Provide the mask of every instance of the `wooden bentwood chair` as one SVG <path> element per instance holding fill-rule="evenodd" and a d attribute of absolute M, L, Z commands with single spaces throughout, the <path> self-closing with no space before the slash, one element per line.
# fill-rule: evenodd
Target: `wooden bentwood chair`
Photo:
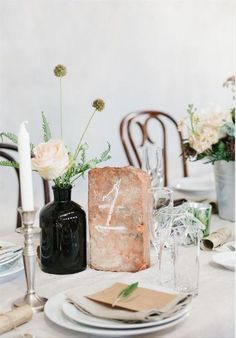
<path fill-rule="evenodd" d="M 150 123 L 155 124 L 152 122 L 157 122 L 157 129 L 155 132 L 155 137 L 161 138 L 163 150 L 164 178 L 164 185 L 167 186 L 168 184 L 168 161 L 167 150 L 169 149 L 170 145 L 167 140 L 167 132 L 170 127 L 174 128 L 176 132 L 179 145 L 180 148 L 179 155 L 183 153 L 183 140 L 181 132 L 177 129 L 177 123 L 174 118 L 167 114 L 163 112 L 152 110 L 146 111 L 139 111 L 130 113 L 123 118 L 120 124 L 120 136 L 121 140 L 129 165 L 134 166 L 141 168 L 142 164 L 141 159 L 138 148 L 148 144 L 154 145 L 156 143 L 153 139 L 153 132 L 152 137 L 149 131 L 151 126 Z M 187 175 L 187 168 L 186 163 L 182 155 L 180 159 L 182 162 L 182 173 L 185 178 Z M 139 131 L 139 137 L 141 135 L 141 142 L 135 138 L 135 127 L 138 127 Z"/>
<path fill-rule="evenodd" d="M 0 157 L 10 161 L 15 161 L 15 159 L 7 152 L 5 151 L 13 151 L 17 152 L 18 150 L 17 146 L 10 144 L 4 143 L 0 143 Z M 49 184 L 48 183 L 46 180 L 42 179 L 44 195 L 44 203 L 46 204 L 50 202 Z M 17 176 L 18 182 L 18 207 L 21 207 L 22 205 L 21 199 L 20 182 L 19 168 L 14 168 Z M 19 213 L 17 211 L 17 222 L 16 226 L 17 228 L 21 226 L 21 221 Z"/>

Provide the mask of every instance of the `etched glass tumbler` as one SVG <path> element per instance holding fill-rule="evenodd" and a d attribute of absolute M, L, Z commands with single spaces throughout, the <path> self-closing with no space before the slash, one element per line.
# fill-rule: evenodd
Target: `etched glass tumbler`
<path fill-rule="evenodd" d="M 174 263 L 173 254 L 174 252 L 172 248 L 174 240 L 173 233 L 173 228 L 183 225 L 186 215 L 185 209 L 184 211 L 182 207 L 173 207 L 171 203 L 169 206 L 161 208 L 157 211 L 154 211 L 153 218 L 153 225 L 151 231 L 151 239 L 154 246 L 157 252 L 158 258 L 158 282 L 163 285 L 169 279 L 171 285 L 174 285 L 173 278 L 174 280 Z M 164 272 L 168 264 L 169 269 L 168 273 Z M 165 253 L 164 257 L 166 262 L 163 262 L 163 253 Z"/>
<path fill-rule="evenodd" d="M 171 223 L 171 231 L 168 239 L 169 255 L 172 267 L 170 273 L 169 279 L 171 280 L 171 285 L 176 291 L 190 293 L 193 295 L 198 295 L 199 269 L 199 254 L 200 248 L 199 244 L 202 232 L 202 223 L 190 213 L 182 206 L 178 207 L 167 207 L 159 210 L 159 218 L 161 214 L 164 223 Z"/>

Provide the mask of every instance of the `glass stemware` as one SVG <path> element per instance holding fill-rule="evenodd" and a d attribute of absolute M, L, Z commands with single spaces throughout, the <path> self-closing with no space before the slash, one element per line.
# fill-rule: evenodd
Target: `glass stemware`
<path fill-rule="evenodd" d="M 161 264 L 162 254 L 163 248 L 171 232 L 171 222 L 166 221 L 166 217 L 159 213 L 161 209 L 169 206 L 169 207 L 173 206 L 173 193 L 170 189 L 166 188 L 151 188 L 149 191 L 153 202 L 151 206 L 152 210 L 150 212 L 152 216 L 152 219 L 150 223 L 150 240 L 154 247 L 157 254 L 157 265 L 158 267 L 157 282 L 161 284 Z"/>
<path fill-rule="evenodd" d="M 163 187 L 164 183 L 163 164 L 163 149 L 159 147 L 155 146 L 149 146 L 145 145 L 143 148 L 142 153 L 142 169 L 148 173 L 151 179 L 151 183 L 152 187 Z"/>

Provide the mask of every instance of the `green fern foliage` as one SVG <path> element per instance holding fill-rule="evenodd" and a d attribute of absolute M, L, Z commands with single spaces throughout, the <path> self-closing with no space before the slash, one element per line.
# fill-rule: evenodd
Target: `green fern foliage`
<path fill-rule="evenodd" d="M 18 143 L 18 138 L 16 134 L 9 132 L 2 132 L 1 134 L 0 132 L 0 137 L 3 142 L 3 139 L 4 137 L 8 139 L 13 142 L 13 143 L 17 145 Z"/>
<path fill-rule="evenodd" d="M 43 136 L 44 142 L 48 142 L 52 137 L 51 138 L 51 133 L 49 125 L 44 113 L 42 111 L 42 122 Z"/>
<path fill-rule="evenodd" d="M 11 167 L 15 168 L 19 168 L 19 163 L 15 162 L 16 161 L 1 160 L 0 162 L 0 166 Z"/>

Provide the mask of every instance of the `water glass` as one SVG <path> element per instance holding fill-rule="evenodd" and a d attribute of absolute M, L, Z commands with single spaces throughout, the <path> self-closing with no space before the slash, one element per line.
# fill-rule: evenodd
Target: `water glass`
<path fill-rule="evenodd" d="M 164 254 L 166 261 L 162 261 L 159 266 L 161 279 L 161 285 L 165 284 L 179 292 L 186 292 L 195 295 L 198 293 L 199 267 L 199 246 L 202 223 L 197 219 L 182 206 L 177 207 L 166 207 L 159 210 L 158 217 L 164 225 L 170 229 L 169 236 L 165 238 L 165 254 Z M 166 266 L 170 266 L 167 272 Z"/>
<path fill-rule="evenodd" d="M 174 224 L 172 228 L 171 239 L 171 256 L 173 267 L 173 284 L 175 290 L 179 292 L 183 292 L 190 293 L 193 295 L 198 295 L 199 271 L 199 263 L 200 241 L 202 234 L 203 224 L 191 213 L 189 213 L 185 206 L 182 206 L 182 210 L 185 212 L 185 216 L 181 217 L 181 222 L 178 215 L 176 217 L 178 220 L 178 224 Z"/>
<path fill-rule="evenodd" d="M 173 229 L 172 259 L 173 263 L 173 275 L 174 289 L 179 292 L 183 292 L 190 293 L 194 296 L 198 294 L 199 274 L 199 260 L 200 242 L 199 229 L 197 225 L 193 225 L 190 220 L 190 224 L 186 223 L 182 226 L 178 226 Z M 188 240 L 191 236 L 191 241 Z"/>
<path fill-rule="evenodd" d="M 143 148 L 142 153 L 142 169 L 147 172 L 150 176 L 151 182 L 152 187 L 162 187 L 164 186 L 164 182 L 163 161 L 163 149 L 159 147 L 155 146 L 149 146 L 145 145 Z"/>

